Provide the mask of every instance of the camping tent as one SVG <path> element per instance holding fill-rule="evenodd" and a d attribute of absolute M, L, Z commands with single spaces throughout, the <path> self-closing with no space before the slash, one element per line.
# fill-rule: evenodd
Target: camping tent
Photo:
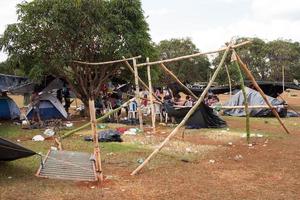
<path fill-rule="evenodd" d="M 186 125 L 187 127 L 192 128 L 222 128 L 227 126 L 226 122 L 217 116 L 212 109 L 203 103 L 200 104 L 200 105 L 191 117 L 187 120 Z M 169 116 L 175 118 L 176 122 L 181 122 L 183 118 L 184 118 L 191 108 L 182 108 L 176 109 L 169 103 L 164 103 L 164 107 Z"/>
<path fill-rule="evenodd" d="M 20 116 L 20 111 L 18 107 L 14 101 L 11 98 L 7 97 L 0 97 L 0 119 L 4 119 L 8 120 L 9 119 L 18 119 Z"/>
<path fill-rule="evenodd" d="M 57 119 L 66 119 L 68 115 L 60 101 L 55 97 L 51 94 L 42 94 L 40 98 L 40 107 L 39 105 L 40 116 L 42 120 Z M 28 119 L 32 119 L 33 115 L 33 110 L 31 106 L 30 106 L 26 116 Z"/>
<path fill-rule="evenodd" d="M 251 106 L 262 105 L 266 105 L 266 104 L 263 98 L 259 92 L 250 88 L 246 87 L 245 89 L 246 91 L 248 104 Z M 257 108 L 253 109 L 249 109 L 249 112 L 250 116 L 255 117 L 264 117 L 273 116 L 272 112 L 270 109 L 266 108 Z M 244 101 L 244 97 L 242 92 L 241 90 L 235 94 L 229 101 L 224 104 L 224 106 L 242 106 Z M 229 109 L 224 111 L 225 116 L 226 115 L 235 116 L 245 116 L 245 110 L 243 109 Z M 268 96 L 267 97 L 268 99 L 271 104 L 271 105 L 276 106 L 284 105 L 284 102 L 272 97 Z M 282 107 L 283 108 L 277 108 L 277 111 L 281 117 L 285 117 L 287 112 L 286 108 Z"/>
<path fill-rule="evenodd" d="M 25 148 L 17 144 L 7 140 L 0 137 L 0 161 L 10 161 L 15 160 L 21 158 L 28 157 L 36 154 L 35 152 Z"/>

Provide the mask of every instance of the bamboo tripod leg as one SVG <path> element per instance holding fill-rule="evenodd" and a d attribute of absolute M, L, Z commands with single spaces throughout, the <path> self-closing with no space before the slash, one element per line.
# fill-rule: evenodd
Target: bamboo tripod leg
<path fill-rule="evenodd" d="M 93 98 L 92 100 L 91 98 L 89 101 L 89 107 L 91 123 L 91 127 L 93 135 L 94 149 L 95 159 L 96 165 L 97 177 L 100 182 L 104 181 L 103 180 L 103 176 L 101 162 L 100 149 L 98 139 L 97 128 L 96 123 L 97 125 L 96 116 L 94 102 Z"/>
<path fill-rule="evenodd" d="M 164 71 L 170 75 L 171 75 L 171 76 L 174 80 L 180 84 L 180 86 L 181 86 L 191 95 L 196 99 L 198 99 L 198 97 L 189 89 L 180 81 L 174 73 L 170 70 L 162 63 L 161 62 L 161 66 L 164 70 Z"/>
<path fill-rule="evenodd" d="M 135 77 L 135 82 L 136 90 L 135 94 L 137 105 L 137 110 L 139 119 L 140 129 L 142 132 L 143 130 L 143 121 L 141 109 L 140 90 L 139 92 L 139 90 L 138 71 L 136 64 L 136 59 L 133 59 L 133 64 L 135 75 L 134 73 Z"/>
<path fill-rule="evenodd" d="M 150 159 L 158 153 L 171 138 L 173 136 L 177 133 L 180 128 L 184 125 L 191 115 L 195 112 L 198 107 L 202 102 L 212 84 L 216 78 L 221 68 L 224 63 L 226 57 L 230 49 L 230 46 L 228 46 L 225 52 L 219 65 L 215 71 L 210 81 L 203 92 L 200 97 L 197 101 L 195 105 L 191 108 L 184 118 L 180 123 L 165 139 L 159 146 L 159 147 L 154 150 L 145 160 L 145 161 L 132 172 L 131 175 L 134 175 L 140 171 L 150 160 Z"/>
<path fill-rule="evenodd" d="M 290 133 L 289 131 L 284 124 L 282 120 L 281 120 L 279 115 L 274 107 L 273 108 L 271 104 L 268 100 L 266 96 L 262 90 L 257 83 L 254 77 L 248 68 L 246 64 L 243 63 L 243 62 L 235 51 L 234 52 L 236 55 L 237 60 L 239 63 L 241 67 L 249 79 L 250 79 L 254 86 L 257 90 L 262 96 L 264 100 L 271 110 L 274 115 L 278 120 L 281 125 L 288 135 Z"/>
<path fill-rule="evenodd" d="M 147 66 L 147 71 L 149 86 L 149 91 L 150 95 L 149 96 L 150 100 L 151 112 L 152 125 L 153 133 L 155 133 L 155 110 L 153 102 L 153 96 L 151 94 L 153 93 L 152 86 L 151 73 L 150 69 L 150 65 Z M 147 56 L 147 62 L 149 62 L 149 58 Z"/>

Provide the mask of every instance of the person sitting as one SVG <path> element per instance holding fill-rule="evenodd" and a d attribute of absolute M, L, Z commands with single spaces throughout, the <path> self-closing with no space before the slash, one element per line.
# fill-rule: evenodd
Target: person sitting
<path fill-rule="evenodd" d="M 186 97 L 186 101 L 184 102 L 184 106 L 188 107 L 192 107 L 193 106 L 193 102 L 190 96 L 188 94 Z"/>

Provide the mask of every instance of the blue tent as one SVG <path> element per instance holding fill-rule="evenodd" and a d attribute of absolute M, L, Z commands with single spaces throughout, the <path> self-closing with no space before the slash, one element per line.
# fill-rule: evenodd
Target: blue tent
<path fill-rule="evenodd" d="M 43 94 L 40 98 L 40 104 L 39 108 L 40 116 L 42 120 L 57 119 L 66 119 L 68 115 L 65 110 L 63 106 L 59 101 L 57 98 L 50 94 Z M 30 107 L 26 115 L 27 118 L 31 120 L 33 117 L 33 110 L 31 106 Z"/>
<path fill-rule="evenodd" d="M 17 119 L 20 117 L 20 113 L 21 114 L 19 109 L 15 102 L 10 98 L 8 97 L 0 97 L 0 119 L 10 120 L 11 119 Z"/>

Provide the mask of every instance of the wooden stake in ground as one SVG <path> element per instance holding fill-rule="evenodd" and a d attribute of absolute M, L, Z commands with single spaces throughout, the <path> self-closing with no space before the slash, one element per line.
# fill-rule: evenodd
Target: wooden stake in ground
<path fill-rule="evenodd" d="M 262 96 L 265 102 L 269 107 L 274 115 L 278 120 L 281 125 L 288 135 L 290 133 L 284 124 L 282 120 L 281 120 L 279 115 L 274 107 L 273 108 L 271 104 L 268 100 L 266 96 L 262 90 L 257 83 L 254 77 L 248 68 L 247 65 L 243 63 L 243 62 L 235 51 L 233 50 L 236 55 L 237 60 L 245 73 L 249 79 L 250 79 L 253 84 L 253 85 L 256 89 Z"/>
<path fill-rule="evenodd" d="M 139 92 L 139 90 L 138 71 L 136 61 L 136 59 L 133 59 L 133 63 L 135 80 L 136 92 L 135 97 L 136 95 L 137 109 L 139 119 L 140 129 L 142 132 L 143 130 L 143 121 L 141 109 L 140 90 Z"/>
<path fill-rule="evenodd" d="M 147 71 L 149 86 L 149 92 L 150 96 L 149 94 L 150 101 L 151 113 L 152 125 L 153 133 L 155 133 L 155 119 L 156 113 L 155 115 L 155 110 L 153 102 L 153 96 L 151 95 L 153 92 L 152 83 L 151 76 L 150 65 L 147 66 Z M 147 56 L 147 62 L 149 62 L 149 58 Z"/>
<path fill-rule="evenodd" d="M 174 73 L 170 70 L 162 63 L 160 64 L 161 66 L 164 70 L 166 72 L 170 75 L 171 75 L 176 82 L 180 84 L 180 86 L 181 86 L 191 95 L 196 99 L 198 99 L 198 97 L 188 88 L 180 81 Z"/>
<path fill-rule="evenodd" d="M 145 161 L 132 172 L 131 175 L 135 175 L 137 173 L 148 163 L 150 159 L 158 153 L 171 138 L 171 137 L 175 135 L 181 127 L 185 125 L 186 122 L 190 117 L 197 109 L 204 99 L 209 89 L 213 83 L 217 76 L 221 68 L 224 63 L 226 57 L 230 49 L 230 46 L 228 46 L 223 56 L 219 65 L 215 71 L 210 81 L 204 90 L 200 97 L 197 101 L 195 105 L 191 108 L 184 118 L 180 123 L 165 139 L 145 160 Z"/>
<path fill-rule="evenodd" d="M 236 54 L 233 52 L 231 60 L 236 67 L 236 69 L 237 69 L 240 81 L 242 93 L 243 93 L 244 101 L 244 108 L 246 116 L 246 128 L 247 142 L 250 143 L 250 120 L 248 100 L 246 91 L 245 87 L 244 80 L 240 67 L 237 61 Z"/>
<path fill-rule="evenodd" d="M 94 100 L 93 99 L 89 99 L 89 107 L 91 123 L 91 127 L 93 135 L 94 151 L 96 167 L 97 176 L 98 180 L 102 182 L 103 180 L 103 176 L 101 162 L 100 149 L 98 140 L 97 125 L 96 117 Z"/>

